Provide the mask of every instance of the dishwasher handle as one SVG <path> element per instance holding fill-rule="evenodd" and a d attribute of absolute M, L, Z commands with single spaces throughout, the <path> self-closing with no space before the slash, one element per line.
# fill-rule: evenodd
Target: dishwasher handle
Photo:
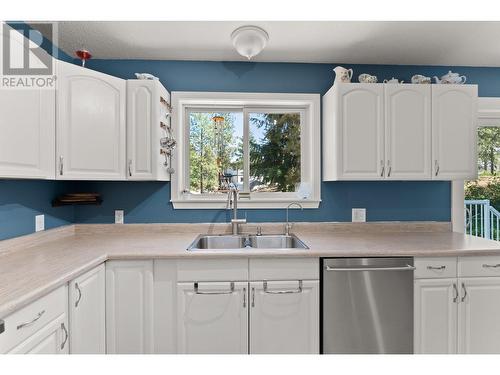
<path fill-rule="evenodd" d="M 414 266 L 407 264 L 406 266 L 390 267 L 332 267 L 327 265 L 325 268 L 326 271 L 342 271 L 346 272 L 361 271 L 413 271 L 416 269 Z"/>

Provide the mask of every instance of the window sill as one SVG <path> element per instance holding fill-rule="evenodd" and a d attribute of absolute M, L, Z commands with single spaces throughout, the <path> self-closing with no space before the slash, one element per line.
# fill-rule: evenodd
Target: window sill
<path fill-rule="evenodd" d="M 319 200 L 287 200 L 289 199 L 281 200 L 264 200 L 238 200 L 238 209 L 285 209 L 290 203 L 295 202 L 300 203 L 305 208 L 318 208 L 321 201 Z M 171 200 L 174 209 L 227 209 L 227 200 L 188 199 L 190 200 Z"/>

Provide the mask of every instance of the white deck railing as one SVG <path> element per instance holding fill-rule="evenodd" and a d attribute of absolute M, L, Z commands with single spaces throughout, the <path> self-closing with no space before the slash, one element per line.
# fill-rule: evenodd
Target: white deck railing
<path fill-rule="evenodd" d="M 465 233 L 468 234 L 494 240 L 500 240 L 500 212 L 490 205 L 490 200 L 465 200 L 464 202 L 465 216 Z"/>

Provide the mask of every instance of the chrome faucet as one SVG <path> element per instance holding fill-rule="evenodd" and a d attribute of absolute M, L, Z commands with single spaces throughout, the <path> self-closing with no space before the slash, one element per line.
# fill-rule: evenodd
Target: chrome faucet
<path fill-rule="evenodd" d="M 285 230 L 285 234 L 286 236 L 290 235 L 290 230 L 292 226 L 293 225 L 289 223 L 289 208 L 295 205 L 296 206 L 303 210 L 303 206 L 299 203 L 297 202 L 293 202 L 289 204 L 286 209 L 286 219 Z"/>
<path fill-rule="evenodd" d="M 231 219 L 232 231 L 232 235 L 239 235 L 239 224 L 243 224 L 246 223 L 246 219 L 238 219 L 238 209 L 237 205 L 239 194 L 239 192 L 235 184 L 231 183 L 229 188 L 228 197 L 228 201 L 227 208 L 229 208 L 229 205 L 232 204 L 233 214 L 233 218 Z"/>

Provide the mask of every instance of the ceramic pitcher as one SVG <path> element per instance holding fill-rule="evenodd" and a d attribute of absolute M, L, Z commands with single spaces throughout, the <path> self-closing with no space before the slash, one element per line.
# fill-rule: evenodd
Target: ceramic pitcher
<path fill-rule="evenodd" d="M 351 69 L 347 69 L 341 66 L 336 66 L 333 70 L 335 73 L 335 77 L 334 84 L 337 83 L 350 83 L 353 75 L 353 70 Z"/>

